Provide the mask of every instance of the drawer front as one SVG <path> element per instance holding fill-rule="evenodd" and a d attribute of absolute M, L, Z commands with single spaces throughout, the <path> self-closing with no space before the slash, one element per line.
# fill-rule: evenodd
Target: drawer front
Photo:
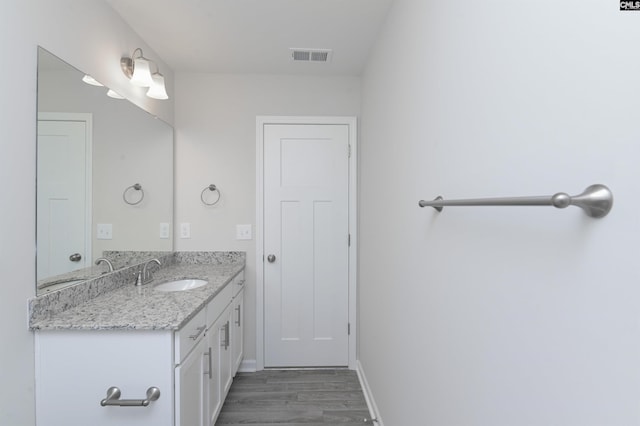
<path fill-rule="evenodd" d="M 224 311 L 231 302 L 235 294 L 235 286 L 233 281 L 232 281 L 226 285 L 223 290 L 212 299 L 207 306 L 206 323 L 209 328 Z"/>
<path fill-rule="evenodd" d="M 232 284 L 234 288 L 233 295 L 235 298 L 244 288 L 245 279 L 244 276 L 244 270 L 243 270 L 235 276 L 232 281 L 230 285 Z"/>
<path fill-rule="evenodd" d="M 206 309 L 201 309 L 186 325 L 179 330 L 175 332 L 175 358 L 176 364 L 180 364 L 182 361 L 196 344 L 204 337 L 206 326 Z"/>

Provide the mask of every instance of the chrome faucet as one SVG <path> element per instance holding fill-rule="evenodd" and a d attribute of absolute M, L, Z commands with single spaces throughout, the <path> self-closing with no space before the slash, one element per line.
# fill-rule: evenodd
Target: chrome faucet
<path fill-rule="evenodd" d="M 155 263 L 159 266 L 161 266 L 161 262 L 156 258 L 154 258 L 145 263 L 141 272 L 141 280 L 140 284 L 136 283 L 138 285 L 142 284 L 146 284 L 148 282 L 152 279 L 152 276 L 151 271 L 147 271 L 150 264 Z"/>
<path fill-rule="evenodd" d="M 97 259 L 96 258 L 95 265 L 98 265 L 103 262 L 107 264 L 109 269 L 108 272 L 113 272 L 114 270 L 113 264 L 107 259 L 102 257 Z"/>

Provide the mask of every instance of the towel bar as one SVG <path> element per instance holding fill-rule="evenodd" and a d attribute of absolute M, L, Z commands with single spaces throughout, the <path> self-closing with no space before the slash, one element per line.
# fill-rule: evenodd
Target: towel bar
<path fill-rule="evenodd" d="M 419 200 L 419 207 L 432 207 L 440 213 L 445 206 L 553 206 L 557 208 L 565 208 L 572 205 L 582 208 L 589 217 L 597 218 L 601 218 L 607 215 L 612 208 L 613 200 L 613 195 L 607 186 L 600 184 L 594 184 L 585 189 L 585 191 L 580 194 L 573 196 L 561 192 L 550 196 L 516 197 L 451 200 L 444 200 L 440 195 L 432 201 Z"/>

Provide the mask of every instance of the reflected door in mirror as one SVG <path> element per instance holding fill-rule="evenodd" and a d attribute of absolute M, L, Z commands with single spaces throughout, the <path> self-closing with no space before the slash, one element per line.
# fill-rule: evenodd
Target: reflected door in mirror
<path fill-rule="evenodd" d="M 90 162 L 90 144 L 88 128 L 89 123 L 85 120 L 38 120 L 38 187 L 37 234 L 38 238 L 37 253 L 37 275 L 39 279 L 68 272 L 88 266 L 91 259 L 88 243 L 90 239 L 90 212 L 87 197 L 91 183 Z"/>

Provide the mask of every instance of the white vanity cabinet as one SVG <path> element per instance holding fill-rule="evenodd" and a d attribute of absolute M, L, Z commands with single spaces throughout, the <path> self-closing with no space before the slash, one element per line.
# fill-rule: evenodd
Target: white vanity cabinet
<path fill-rule="evenodd" d="M 230 388 L 233 377 L 237 370 L 234 366 L 233 347 L 238 345 L 235 339 L 243 337 L 242 334 L 234 333 L 234 324 L 235 312 L 233 308 L 238 297 L 242 297 L 244 290 L 244 275 L 241 271 L 223 291 L 220 298 L 214 298 L 207 307 L 207 333 L 209 346 L 212 374 L 207 385 L 205 385 L 206 391 L 207 406 L 205 406 L 205 416 L 207 420 L 204 424 L 210 426 L 214 426 L 224 400 Z"/>
<path fill-rule="evenodd" d="M 238 283 L 237 292 L 233 299 L 232 308 L 231 347 L 232 371 L 233 377 L 237 372 L 243 359 L 244 351 L 244 332 L 244 279 L 242 279 L 242 284 Z"/>
<path fill-rule="evenodd" d="M 137 426 L 141 425 L 172 426 L 174 417 L 173 388 L 174 384 L 173 333 L 169 331 L 141 331 L 60 330 L 36 332 L 35 344 L 36 366 L 36 425 L 42 426 L 79 425 L 102 426 Z M 160 388 L 160 398 L 144 407 L 101 406 L 100 401 L 106 398 L 108 389 L 115 386 L 121 390 L 121 399 L 145 399 L 148 387 Z"/>
<path fill-rule="evenodd" d="M 222 406 L 236 369 L 237 358 L 233 348 L 240 344 L 234 340 L 243 336 L 234 326 L 238 317 L 234 307 L 243 294 L 243 271 L 233 280 L 186 324 L 179 331 L 163 330 L 58 330 L 36 331 L 36 421 L 38 426 L 82 425 L 101 426 L 213 426 Z M 117 386 L 121 392 L 120 400 L 145 400 L 148 387 L 158 387 L 161 397 L 145 406 L 102 406 L 101 401 L 107 397 L 107 389 Z"/>

